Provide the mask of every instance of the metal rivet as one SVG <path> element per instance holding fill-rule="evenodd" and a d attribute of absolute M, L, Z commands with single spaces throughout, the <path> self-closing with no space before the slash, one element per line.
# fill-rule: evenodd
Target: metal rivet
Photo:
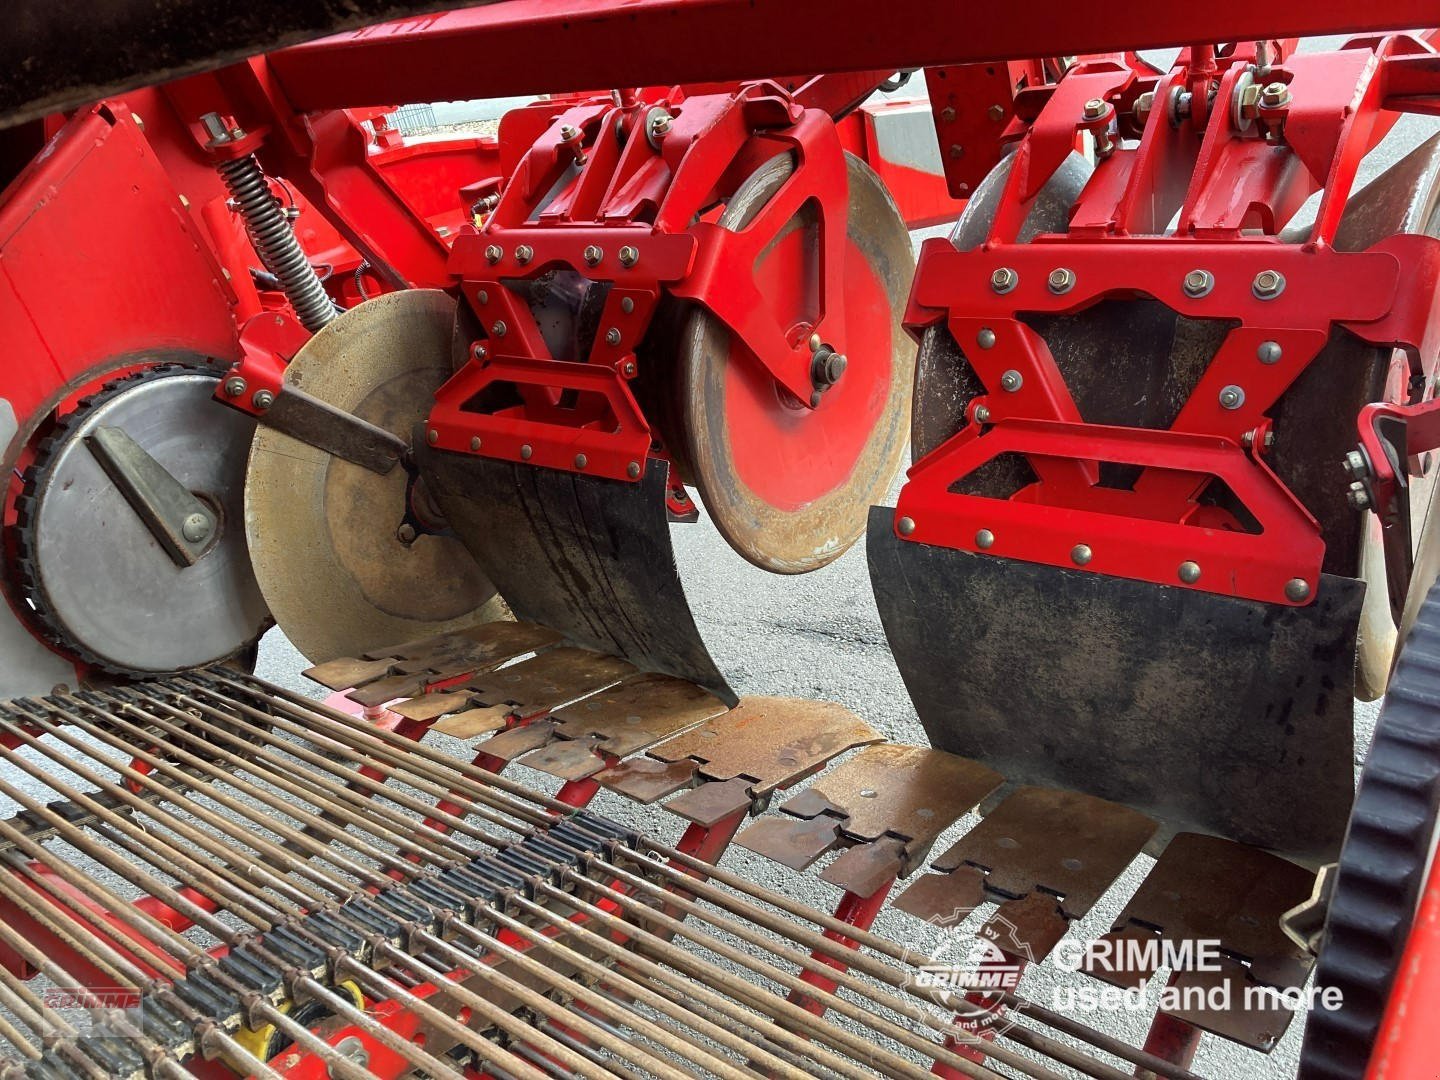
<path fill-rule="evenodd" d="M 1183 281 L 1183 289 L 1186 294 L 1193 298 L 1203 297 L 1211 292 L 1214 286 L 1214 277 L 1208 270 L 1196 269 L 1187 273 Z"/>
<path fill-rule="evenodd" d="M 1084 566 L 1091 562 L 1093 555 L 1091 548 L 1087 545 L 1083 544 L 1077 544 L 1072 549 L 1070 555 L 1072 562 L 1077 565 Z"/>
<path fill-rule="evenodd" d="M 485 256 L 488 262 L 492 263 L 496 263 L 500 261 L 504 253 L 502 248 L 498 245 L 493 244 L 487 246 L 485 250 Z"/>
<path fill-rule="evenodd" d="M 1000 380 L 1000 384 L 1003 389 L 1008 392 L 1014 392 L 1019 390 L 1023 384 L 1023 378 L 1020 372 L 1014 369 L 1009 369 L 1003 373 Z"/>
<path fill-rule="evenodd" d="M 1061 267 L 1051 271 L 1047 279 L 1047 288 L 1053 293 L 1058 295 L 1066 293 L 1073 288 L 1076 278 L 1074 272 L 1067 268 Z"/>
<path fill-rule="evenodd" d="M 1261 363 L 1269 365 L 1277 363 L 1282 358 L 1282 347 L 1276 342 L 1272 340 L 1263 342 L 1257 349 L 1257 357 Z"/>
<path fill-rule="evenodd" d="M 587 245 L 583 251 L 583 258 L 587 265 L 594 266 L 598 264 L 603 258 L 603 252 L 601 248 L 596 245 Z"/>
<path fill-rule="evenodd" d="M 1010 267 L 1000 267 L 993 271 L 990 280 L 992 288 L 996 293 L 1004 294 L 1013 290 L 1018 283 L 1019 277 L 1018 273 Z"/>
<path fill-rule="evenodd" d="M 900 518 L 897 524 L 897 530 L 900 535 L 907 536 L 913 534 L 915 527 L 915 523 L 913 519 L 907 516 Z"/>
<path fill-rule="evenodd" d="M 624 297 L 621 301 L 621 308 L 623 313 L 630 314 L 634 312 L 635 304 L 633 298 L 629 297 Z"/>
<path fill-rule="evenodd" d="M 975 536 L 975 543 L 978 548 L 982 550 L 987 550 L 992 547 L 995 539 L 993 532 L 987 529 L 980 529 Z"/>
<path fill-rule="evenodd" d="M 588 464 L 588 459 L 586 455 L 582 453 L 575 455 L 574 462 L 575 469 L 584 469 Z"/>
<path fill-rule="evenodd" d="M 528 444 L 524 444 L 520 449 L 520 455 L 523 460 L 529 460 L 533 454 L 533 448 Z"/>
<path fill-rule="evenodd" d="M 859 796 L 868 799 L 873 799 L 877 797 L 878 793 L 876 789 L 865 788 L 859 791 Z"/>
<path fill-rule="evenodd" d="M 484 344 L 477 342 L 472 347 L 472 356 L 474 360 L 481 362 L 485 361 L 488 356 L 488 350 Z"/>
<path fill-rule="evenodd" d="M 1240 386 L 1232 384 L 1224 387 L 1220 392 L 1218 398 L 1220 405 L 1227 410 L 1238 410 L 1245 402 L 1245 393 Z"/>
<path fill-rule="evenodd" d="M 533 249 L 530 245 L 522 244 L 515 249 L 515 258 L 518 263 L 522 265 L 527 264 L 533 257 L 534 253 Z"/>
<path fill-rule="evenodd" d="M 491 329 L 493 336 L 498 337 L 504 337 L 507 331 L 507 327 L 504 321 L 496 321 L 493 325 Z"/>
<path fill-rule="evenodd" d="M 619 258 L 622 265 L 628 268 L 633 266 L 638 262 L 639 254 L 638 249 L 633 246 L 626 245 L 619 248 Z"/>
<path fill-rule="evenodd" d="M 224 388 L 227 395 L 231 397 L 237 397 L 242 396 L 247 388 L 246 382 L 243 378 L 237 377 L 231 377 L 225 380 Z"/>
<path fill-rule="evenodd" d="M 252 398 L 252 402 L 255 408 L 262 411 L 267 410 L 274 404 L 275 396 L 271 391 L 263 389 L 256 392 Z"/>
<path fill-rule="evenodd" d="M 627 466 L 627 474 L 631 479 L 635 479 L 639 477 L 641 473 L 640 463 L 632 461 Z"/>
<path fill-rule="evenodd" d="M 611 327 L 606 334 L 606 341 L 609 346 L 618 346 L 622 339 L 621 331 L 617 328 Z"/>
<path fill-rule="evenodd" d="M 210 534 L 210 524 L 205 515 L 197 513 L 186 516 L 182 525 L 182 532 L 185 539 L 191 542 L 198 542 Z"/>
<path fill-rule="evenodd" d="M 409 544 L 413 543 L 417 536 L 415 528 L 407 523 L 398 527 L 396 535 L 397 540 L 404 544 Z"/>
<path fill-rule="evenodd" d="M 482 289 L 477 292 L 477 302 L 482 305 L 488 304 L 489 298 L 488 291 Z"/>
<path fill-rule="evenodd" d="M 998 122 L 1004 119 L 1006 114 L 1005 108 L 998 104 L 993 104 L 988 108 L 987 113 L 988 117 L 994 122 Z"/>
<path fill-rule="evenodd" d="M 1293 602 L 1302 602 L 1310 596 L 1311 590 L 1309 583 L 1302 578 L 1295 578 L 1287 582 L 1284 592 L 1287 598 Z"/>
<path fill-rule="evenodd" d="M 1193 584 L 1198 581 L 1201 575 L 1201 568 L 1195 561 L 1186 561 L 1179 565 L 1178 574 L 1180 581 L 1187 584 Z"/>
<path fill-rule="evenodd" d="M 1268 300 L 1280 295 L 1285 289 L 1286 279 L 1280 272 L 1273 270 L 1264 270 L 1256 275 L 1252 284 L 1252 291 L 1257 298 Z"/>
<path fill-rule="evenodd" d="M 472 452 L 478 451 L 481 449 L 482 441 L 480 437 L 475 436 L 470 439 L 469 447 Z"/>
<path fill-rule="evenodd" d="M 434 429 L 428 429 L 427 434 L 427 442 L 433 445 L 437 443 L 439 438 L 438 430 Z"/>
<path fill-rule="evenodd" d="M 981 349 L 992 349 L 996 342 L 996 336 L 993 330 L 989 328 L 982 328 L 977 335 L 977 343 Z"/>
<path fill-rule="evenodd" d="M 991 415 L 990 411 L 986 405 L 977 405 L 973 411 L 973 417 L 976 422 L 982 424 L 989 423 Z"/>

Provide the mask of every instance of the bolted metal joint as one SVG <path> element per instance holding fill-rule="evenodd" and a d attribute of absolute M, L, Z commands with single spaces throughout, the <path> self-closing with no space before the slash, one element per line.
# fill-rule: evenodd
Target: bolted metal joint
<path fill-rule="evenodd" d="M 1360 449 L 1348 451 L 1341 463 L 1342 471 L 1351 481 L 1363 481 L 1368 479 L 1371 474 L 1369 462 L 1365 454 Z"/>
<path fill-rule="evenodd" d="M 999 294 L 1005 294 L 1010 292 L 1018 285 L 1019 275 L 1014 269 L 1007 267 L 1000 267 L 993 271 L 990 280 L 993 291 Z"/>
<path fill-rule="evenodd" d="M 1264 300 L 1272 299 L 1278 296 L 1285 290 L 1286 280 L 1283 274 L 1274 270 L 1263 270 L 1256 275 L 1252 284 L 1252 292 L 1258 298 Z"/>
<path fill-rule="evenodd" d="M 1068 292 L 1075 286 L 1076 276 L 1074 272 L 1068 268 L 1060 267 L 1051 271 L 1047 279 L 1047 286 L 1050 292 L 1057 295 L 1061 295 Z"/>
<path fill-rule="evenodd" d="M 1232 384 L 1223 387 L 1218 396 L 1219 404 L 1226 410 L 1236 410 L 1242 407 L 1245 401 L 1245 394 L 1243 388 L 1237 385 Z"/>
<path fill-rule="evenodd" d="M 1094 98 L 1087 100 L 1084 104 L 1082 114 L 1085 120 L 1098 120 L 1106 114 L 1107 108 L 1105 101 L 1100 98 Z"/>
<path fill-rule="evenodd" d="M 583 251 L 583 259 L 588 266 L 596 266 L 603 260 L 603 251 L 598 245 L 587 245 Z"/>
<path fill-rule="evenodd" d="M 811 381 L 816 388 L 823 390 L 833 386 L 843 375 L 849 362 L 843 354 L 836 352 L 828 346 L 823 345 L 812 355 L 811 370 Z"/>
<path fill-rule="evenodd" d="M 232 397 L 239 397 L 243 395 L 247 388 L 247 384 L 244 378 L 237 376 L 233 376 L 226 379 L 224 385 L 224 389 L 227 396 Z"/>
<path fill-rule="evenodd" d="M 1287 85 L 1279 82 L 1272 82 L 1265 85 L 1259 95 L 1259 105 L 1262 110 L 1274 110 L 1287 107 L 1293 99 Z"/>
<path fill-rule="evenodd" d="M 1023 384 L 1023 376 L 1018 370 L 1010 369 L 1004 372 L 1001 377 L 1000 382 L 1001 388 L 1008 392 L 1014 392 L 1019 390 Z"/>
<path fill-rule="evenodd" d="M 1346 493 L 1347 502 L 1353 510 L 1362 511 L 1370 508 L 1372 501 L 1368 488 L 1364 482 L 1358 480 L 1350 483 Z"/>
<path fill-rule="evenodd" d="M 1193 298 L 1199 298 L 1207 295 L 1213 290 L 1215 281 L 1213 274 L 1205 269 L 1196 269 L 1186 273 L 1182 286 L 1185 294 Z"/>

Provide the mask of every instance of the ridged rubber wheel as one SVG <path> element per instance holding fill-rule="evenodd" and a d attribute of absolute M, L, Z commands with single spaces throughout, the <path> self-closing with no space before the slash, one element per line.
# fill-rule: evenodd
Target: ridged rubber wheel
<path fill-rule="evenodd" d="M 849 191 L 843 295 L 839 300 L 846 312 L 848 369 L 814 409 L 793 399 L 718 319 L 698 307 L 689 314 L 679 332 L 678 437 L 669 439 L 682 472 L 694 482 L 717 529 L 742 556 L 759 567 L 778 573 L 804 573 L 831 562 L 860 537 L 869 505 L 883 500 L 901 465 L 909 430 L 909 405 L 914 369 L 914 347 L 900 324 L 914 266 L 910 236 L 889 194 L 868 166 L 847 154 Z M 813 318 L 818 219 L 802 208 L 758 258 L 754 278 L 782 325 L 797 326 Z M 718 223 L 737 232 L 750 222 L 794 170 L 789 155 L 771 159 L 741 184 Z"/>

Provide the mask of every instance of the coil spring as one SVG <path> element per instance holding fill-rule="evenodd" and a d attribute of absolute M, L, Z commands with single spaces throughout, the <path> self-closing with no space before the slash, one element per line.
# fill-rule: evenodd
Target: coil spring
<path fill-rule="evenodd" d="M 302 325 L 312 332 L 318 331 L 337 315 L 335 308 L 299 243 L 290 222 L 272 194 L 254 154 L 216 164 L 217 168 L 246 226 L 247 232 L 264 267 L 277 278 L 285 295 L 293 307 Z"/>

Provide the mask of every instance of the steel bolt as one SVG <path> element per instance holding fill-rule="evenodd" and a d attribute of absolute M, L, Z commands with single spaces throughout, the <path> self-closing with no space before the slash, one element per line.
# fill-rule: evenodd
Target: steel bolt
<path fill-rule="evenodd" d="M 1193 298 L 1203 297 L 1212 291 L 1214 284 L 1214 277 L 1208 270 L 1196 269 L 1187 273 L 1183 282 L 1183 289 L 1186 294 Z"/>
<path fill-rule="evenodd" d="M 580 134 L 577 128 L 569 124 L 564 124 L 560 129 L 559 135 L 562 140 L 568 142 L 573 141 Z"/>
<path fill-rule="evenodd" d="M 811 371 L 811 378 L 814 386 L 823 389 L 834 385 L 843 375 L 848 365 L 848 360 L 845 356 L 826 347 L 823 347 L 812 356 Z"/>
<path fill-rule="evenodd" d="M 1154 94 L 1151 90 L 1138 96 L 1133 107 L 1133 114 L 1136 122 L 1143 126 L 1153 108 Z"/>
<path fill-rule="evenodd" d="M 1347 452 L 1342 462 L 1342 469 L 1347 476 L 1353 480 L 1362 480 L 1368 476 L 1370 470 L 1365 455 L 1357 449 Z"/>
<path fill-rule="evenodd" d="M 817 352 L 821 347 L 823 343 L 822 339 L 819 333 L 812 333 L 808 340 L 808 344 L 811 352 Z"/>
<path fill-rule="evenodd" d="M 1093 98 L 1086 101 L 1083 107 L 1083 115 L 1085 119 L 1090 120 L 1098 119 L 1106 114 L 1106 104 L 1103 99 L 1097 98 Z"/>
<path fill-rule="evenodd" d="M 362 1040 L 356 1036 L 347 1036 L 335 1045 L 335 1049 L 342 1058 L 364 1069 L 369 1065 L 369 1055 Z"/>
<path fill-rule="evenodd" d="M 407 523 L 401 525 L 397 530 L 396 537 L 399 542 L 407 545 L 413 543 L 417 536 L 417 530 L 411 525 Z"/>
<path fill-rule="evenodd" d="M 427 434 L 427 442 L 432 445 L 438 443 L 439 437 L 438 429 L 428 429 Z"/>
<path fill-rule="evenodd" d="M 639 477 L 641 473 L 641 468 L 638 462 L 633 461 L 628 463 L 626 471 L 629 478 L 634 479 Z"/>
<path fill-rule="evenodd" d="M 265 389 L 256 392 L 252 398 L 252 403 L 256 409 L 263 411 L 267 410 L 273 406 L 275 399 L 274 393 Z"/>
<path fill-rule="evenodd" d="M 1359 511 L 1369 508 L 1371 502 L 1369 494 L 1363 482 L 1355 481 L 1350 484 L 1346 494 L 1347 501 L 1352 509 Z"/>
<path fill-rule="evenodd" d="M 992 547 L 995 539 L 993 532 L 987 529 L 980 529 L 975 536 L 975 543 L 978 548 L 982 550 L 987 550 Z"/>
<path fill-rule="evenodd" d="M 1226 386 L 1220 391 L 1218 399 L 1221 406 L 1228 410 L 1237 410 L 1244 404 L 1245 396 L 1243 389 L 1237 385 L 1232 384 Z"/>
<path fill-rule="evenodd" d="M 227 395 L 231 397 L 239 397 L 243 395 L 247 388 L 246 382 L 242 377 L 235 376 L 225 379 L 224 388 Z"/>
<path fill-rule="evenodd" d="M 587 245 L 583 251 L 583 258 L 587 265 L 594 266 L 598 264 L 603 258 L 603 251 L 598 245 Z"/>
<path fill-rule="evenodd" d="M 473 345 L 471 350 L 472 358 L 478 362 L 484 362 L 488 357 L 488 351 L 486 347 L 483 343 L 478 342 Z"/>
<path fill-rule="evenodd" d="M 982 328 L 977 335 L 977 343 L 981 349 L 992 349 L 996 343 L 996 336 L 993 330 L 989 328 Z"/>
<path fill-rule="evenodd" d="M 1294 578 L 1287 582 L 1284 591 L 1287 598 L 1294 602 L 1301 602 L 1307 599 L 1311 593 L 1311 588 L 1308 582 L 1301 578 Z"/>
<path fill-rule="evenodd" d="M 988 108 L 987 113 L 990 120 L 998 123 L 1005 119 L 1006 111 L 1004 107 L 999 104 L 994 104 Z"/>
<path fill-rule="evenodd" d="M 202 540 L 210 534 L 210 523 L 204 514 L 197 513 L 187 515 L 182 524 L 182 534 L 187 541 L 197 542 Z"/>
<path fill-rule="evenodd" d="M 498 338 L 505 336 L 508 328 L 503 320 L 497 320 L 492 326 L 491 331 L 492 335 Z"/>
<path fill-rule="evenodd" d="M 1281 294 L 1285 288 L 1286 280 L 1280 272 L 1272 270 L 1264 270 L 1257 274 L 1252 284 L 1252 291 L 1257 298 L 1264 299 L 1271 299 Z"/>
<path fill-rule="evenodd" d="M 1260 94 L 1260 104 L 1263 109 L 1276 109 L 1284 107 L 1290 103 L 1291 95 L 1286 85 L 1279 82 L 1272 82 L 1265 85 Z"/>
<path fill-rule="evenodd" d="M 953 107 L 947 106 L 940 112 L 940 120 L 944 123 L 953 123 L 956 119 L 957 113 Z"/>
<path fill-rule="evenodd" d="M 649 128 L 649 134 L 654 139 L 662 139 L 670 132 L 673 122 L 673 117 L 667 113 L 661 112 L 650 117 Z"/>
<path fill-rule="evenodd" d="M 637 369 L 636 364 L 632 361 L 626 361 L 622 366 L 622 374 L 627 378 L 633 378 L 637 373 Z"/>
<path fill-rule="evenodd" d="M 1266 340 L 1257 349 L 1257 357 L 1262 364 L 1272 365 L 1278 362 L 1282 356 L 1282 348 L 1278 343 L 1272 340 Z"/>
<path fill-rule="evenodd" d="M 607 344 L 611 346 L 617 346 L 621 343 L 622 337 L 621 331 L 617 328 L 613 327 L 606 331 L 605 339 Z"/>
<path fill-rule="evenodd" d="M 897 521 L 897 530 L 901 536 L 910 536 L 915 530 L 915 523 L 913 519 L 907 516 L 903 516 Z"/>
<path fill-rule="evenodd" d="M 588 459 L 586 455 L 582 453 L 574 455 L 574 466 L 578 469 L 583 469 L 587 467 L 588 463 Z"/>
<path fill-rule="evenodd" d="M 520 455 L 523 460 L 529 460 L 533 454 L 533 448 L 528 444 L 524 444 L 520 449 Z"/>
<path fill-rule="evenodd" d="M 1197 562 L 1191 561 L 1186 561 L 1181 563 L 1178 572 L 1178 576 L 1181 582 L 1188 584 L 1194 584 L 1200 579 L 1201 573 L 1201 569 Z"/>
<path fill-rule="evenodd" d="M 623 313 L 628 314 L 634 313 L 635 305 L 634 299 L 630 297 L 624 297 L 621 301 L 621 308 Z"/>
<path fill-rule="evenodd" d="M 1001 377 L 1000 382 L 1001 388 L 1008 392 L 1014 392 L 1019 390 L 1023 384 L 1023 377 L 1020 372 L 1014 369 L 1009 369 L 1004 372 Z"/>
<path fill-rule="evenodd" d="M 1004 294 L 1013 290 L 1018 283 L 1019 277 L 1018 273 L 1010 267 L 1000 267 L 993 271 L 990 279 L 993 290 L 999 294 Z"/>
<path fill-rule="evenodd" d="M 533 249 L 530 245 L 523 244 L 516 246 L 515 253 L 516 262 L 522 265 L 527 264 L 533 257 L 534 253 Z"/>
<path fill-rule="evenodd" d="M 627 268 L 633 267 L 638 261 L 639 257 L 638 249 L 633 246 L 625 245 L 620 248 L 619 253 L 619 258 L 622 265 Z"/>
<path fill-rule="evenodd" d="M 991 413 L 987 406 L 983 405 L 977 405 L 973 411 L 973 417 L 975 421 L 980 424 L 985 424 L 990 421 Z"/>
<path fill-rule="evenodd" d="M 504 252 L 501 246 L 497 244 L 491 244 L 486 247 L 485 254 L 487 261 L 493 264 L 498 262 L 503 258 Z"/>
<path fill-rule="evenodd" d="M 1058 295 L 1066 293 L 1072 289 L 1076 280 L 1074 272 L 1067 268 L 1061 267 L 1051 271 L 1047 279 L 1047 286 L 1051 292 Z"/>
<path fill-rule="evenodd" d="M 1072 560 L 1076 565 L 1083 566 L 1091 562 L 1093 555 L 1091 548 L 1087 545 L 1083 544 L 1077 544 L 1072 549 L 1070 555 Z"/>
<path fill-rule="evenodd" d="M 477 436 L 473 436 L 470 440 L 469 444 L 471 452 L 478 452 L 481 448 L 482 442 L 481 438 Z"/>

